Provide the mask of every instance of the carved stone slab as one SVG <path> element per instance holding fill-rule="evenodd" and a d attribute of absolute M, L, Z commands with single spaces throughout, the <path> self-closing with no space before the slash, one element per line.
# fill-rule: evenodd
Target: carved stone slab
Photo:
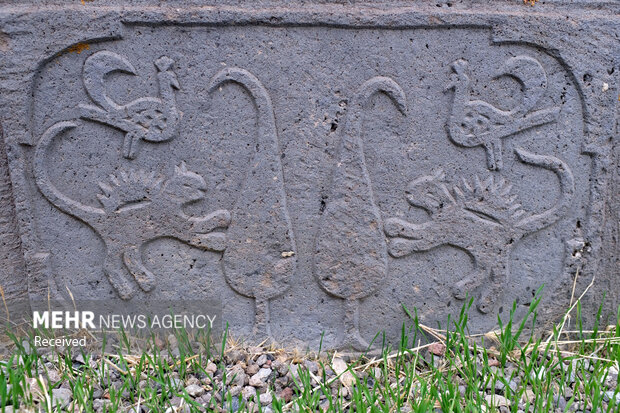
<path fill-rule="evenodd" d="M 416 309 L 424 324 L 441 325 L 471 297 L 475 302 L 470 316 L 476 330 L 489 331 L 515 300 L 521 316 L 539 287 L 546 285 L 540 320 L 551 321 L 596 278 L 584 301 L 585 314 L 594 314 L 606 292 L 606 310 L 617 308 L 620 289 L 618 263 L 618 90 L 620 46 L 617 41 L 618 3 L 550 1 L 531 7 L 519 1 L 344 4 L 279 2 L 237 4 L 184 1 L 154 8 L 150 1 L 68 3 L 49 1 L 0 6 L 0 123 L 4 132 L 0 147 L 0 285 L 10 300 L 96 300 L 118 302 L 188 300 L 220 300 L 223 317 L 234 333 L 314 345 L 323 337 L 324 346 L 364 350 L 379 331 L 396 340 L 408 320 L 403 308 Z"/>

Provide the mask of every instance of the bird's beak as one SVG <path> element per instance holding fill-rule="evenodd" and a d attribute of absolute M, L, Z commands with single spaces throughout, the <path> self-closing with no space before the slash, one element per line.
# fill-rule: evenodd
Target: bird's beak
<path fill-rule="evenodd" d="M 450 76 L 450 77 L 449 81 L 444 90 L 444 92 L 447 92 L 452 90 L 456 88 L 459 83 L 458 76 L 456 73 L 452 73 Z"/>
<path fill-rule="evenodd" d="M 180 85 L 177 77 L 176 74 L 172 73 L 171 74 L 171 84 L 175 89 L 180 90 Z"/>

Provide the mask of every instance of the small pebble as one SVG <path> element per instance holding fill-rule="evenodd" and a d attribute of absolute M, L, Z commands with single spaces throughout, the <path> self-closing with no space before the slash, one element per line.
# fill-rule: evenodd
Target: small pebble
<path fill-rule="evenodd" d="M 52 389 L 52 399 L 54 404 L 62 409 L 69 405 L 72 399 L 72 394 L 71 390 L 63 388 Z"/>
<path fill-rule="evenodd" d="M 608 368 L 607 372 L 607 376 L 605 379 L 605 384 L 608 388 L 613 389 L 617 386 L 618 380 L 618 370 L 614 367 L 612 366 Z"/>
<path fill-rule="evenodd" d="M 280 376 L 284 376 L 288 373 L 289 369 L 288 365 L 285 363 L 277 360 L 272 363 L 272 368 L 277 370 Z"/>
<path fill-rule="evenodd" d="M 29 342 L 27 340 L 23 340 L 25 341 L 22 341 L 22 346 L 24 350 L 25 354 L 31 354 L 31 348 Z"/>
<path fill-rule="evenodd" d="M 205 392 L 205 390 L 203 387 L 196 384 L 191 384 L 185 388 L 185 390 L 190 396 L 194 397 L 198 397 L 202 396 Z"/>
<path fill-rule="evenodd" d="M 217 365 L 212 362 L 208 362 L 206 367 L 205 369 L 206 373 L 210 374 L 211 375 L 215 374 L 215 373 L 217 370 Z"/>
<path fill-rule="evenodd" d="M 243 399 L 247 401 L 252 399 L 256 394 L 256 390 L 255 387 L 249 386 L 245 386 L 242 391 L 242 395 Z"/>
<path fill-rule="evenodd" d="M 255 374 L 259 371 L 260 367 L 259 368 L 258 364 L 252 364 L 248 366 L 246 370 L 246 373 L 251 376 Z"/>
<path fill-rule="evenodd" d="M 293 396 L 293 390 L 289 387 L 285 387 L 280 394 L 280 398 L 282 399 L 287 403 L 289 403 L 291 400 Z"/>
<path fill-rule="evenodd" d="M 495 407 L 506 406 L 510 406 L 510 401 L 505 398 L 504 396 L 498 395 L 486 395 L 485 397 L 485 401 L 491 406 Z"/>
<path fill-rule="evenodd" d="M 553 398 L 553 403 L 554 407 L 561 409 L 563 412 L 566 407 L 567 404 L 564 396 L 562 395 L 554 395 Z"/>
<path fill-rule="evenodd" d="M 241 395 L 242 389 L 243 387 L 239 385 L 234 385 L 236 386 L 231 387 L 228 392 L 230 396 L 236 398 L 240 393 Z"/>
<path fill-rule="evenodd" d="M 182 380 L 177 378 L 170 378 L 170 388 L 174 389 L 175 390 L 180 390 L 182 387 L 183 389 L 184 384 Z"/>
<path fill-rule="evenodd" d="M 317 363 L 313 361 L 309 360 L 305 360 L 304 363 L 305 367 L 312 373 L 316 375 L 318 372 L 319 368 Z"/>
<path fill-rule="evenodd" d="M 256 365 L 259 365 L 257 366 L 262 367 L 267 361 L 268 360 L 266 355 L 264 354 L 262 354 L 256 361 Z"/>
<path fill-rule="evenodd" d="M 270 375 L 272 371 L 271 369 L 267 368 L 262 368 L 256 374 L 251 377 L 249 383 L 251 386 L 258 387 L 263 387 L 266 385 L 266 381 L 267 379 Z"/>
<path fill-rule="evenodd" d="M 246 383 L 246 379 L 247 377 L 242 367 L 238 366 L 234 366 L 227 374 L 227 380 L 229 383 L 233 383 L 235 385 L 243 387 Z"/>
<path fill-rule="evenodd" d="M 268 392 L 266 393 L 261 394 L 259 398 L 261 405 L 268 405 L 272 403 L 272 397 L 271 393 Z"/>
<path fill-rule="evenodd" d="M 614 396 L 615 391 L 607 391 L 603 393 L 603 398 L 605 402 L 609 402 L 613 399 L 614 399 L 616 404 L 619 405 L 620 405 L 620 392 L 619 392 Z"/>
<path fill-rule="evenodd" d="M 236 398 L 232 398 L 231 402 L 230 404 L 225 407 L 227 407 L 226 411 L 230 412 L 234 412 L 233 413 L 238 411 L 240 406 L 239 405 L 239 400 Z M 265 411 L 264 409 L 263 412 Z"/>

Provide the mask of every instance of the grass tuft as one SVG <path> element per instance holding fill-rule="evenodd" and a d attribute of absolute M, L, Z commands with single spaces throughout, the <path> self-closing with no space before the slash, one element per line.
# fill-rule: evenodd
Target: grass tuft
<path fill-rule="evenodd" d="M 516 320 L 517 305 L 513 305 L 506 319 L 498 318 L 498 329 L 486 334 L 471 334 L 469 327 L 473 299 L 466 299 L 456 319 L 448 318 L 444 328 L 433 328 L 422 324 L 415 308 L 401 307 L 410 320 L 402 325 L 400 339 L 391 346 L 383 333 L 373 339 L 382 348 L 355 357 L 324 349 L 322 337 L 316 353 L 288 351 L 271 344 L 251 345 L 231 336 L 227 327 L 218 341 L 210 335 L 177 330 L 162 339 L 152 332 L 147 338 L 136 337 L 125 331 L 91 338 L 92 348 L 36 349 L 33 340 L 34 335 L 53 337 L 53 331 L 36 330 L 24 337 L 8 332 L 12 350 L 0 358 L 0 411 L 85 412 L 232 412 L 490 412 L 568 412 L 573 411 L 620 412 L 620 388 L 618 381 L 620 354 L 620 307 L 615 324 L 602 328 L 602 305 L 591 330 L 583 328 L 580 296 L 548 333 L 535 335 L 538 308 L 543 293 L 539 289 L 522 319 Z"/>

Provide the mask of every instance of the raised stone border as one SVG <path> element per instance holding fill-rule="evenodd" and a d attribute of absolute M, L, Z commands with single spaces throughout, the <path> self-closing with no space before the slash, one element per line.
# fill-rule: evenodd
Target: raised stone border
<path fill-rule="evenodd" d="M 397 337 L 405 317 L 400 304 L 418 308 L 427 323 L 442 321 L 471 293 L 480 312 L 476 321 L 481 330 L 492 327 L 496 311 L 506 310 L 515 298 L 522 305 L 541 282 L 547 283 L 546 317 L 559 314 L 569 303 L 575 272 L 577 297 L 597 277 L 583 305 L 592 315 L 606 292 L 608 309 L 618 308 L 618 78 L 618 5 L 612 2 L 549 2 L 530 8 L 517 1 L 409 4 L 378 2 L 372 4 L 284 3 L 196 5 L 188 0 L 166 8 L 113 2 L 63 5 L 53 1 L 0 8 L 0 122 L 4 131 L 0 160 L 2 266 L 0 280 L 8 299 L 63 297 L 67 288 L 80 298 L 184 299 L 188 294 L 214 294 L 224 301 L 224 314 L 238 331 L 272 335 L 281 340 L 318 341 L 324 330 L 327 345 L 363 347 L 379 329 Z M 467 210 L 487 223 L 465 226 Z M 146 216 L 136 212 L 142 200 L 153 201 Z M 102 219 L 125 209 L 131 214 L 114 221 Z M 258 144 L 245 152 L 234 150 L 250 139 Z M 484 208 L 490 193 L 493 211 Z"/>

